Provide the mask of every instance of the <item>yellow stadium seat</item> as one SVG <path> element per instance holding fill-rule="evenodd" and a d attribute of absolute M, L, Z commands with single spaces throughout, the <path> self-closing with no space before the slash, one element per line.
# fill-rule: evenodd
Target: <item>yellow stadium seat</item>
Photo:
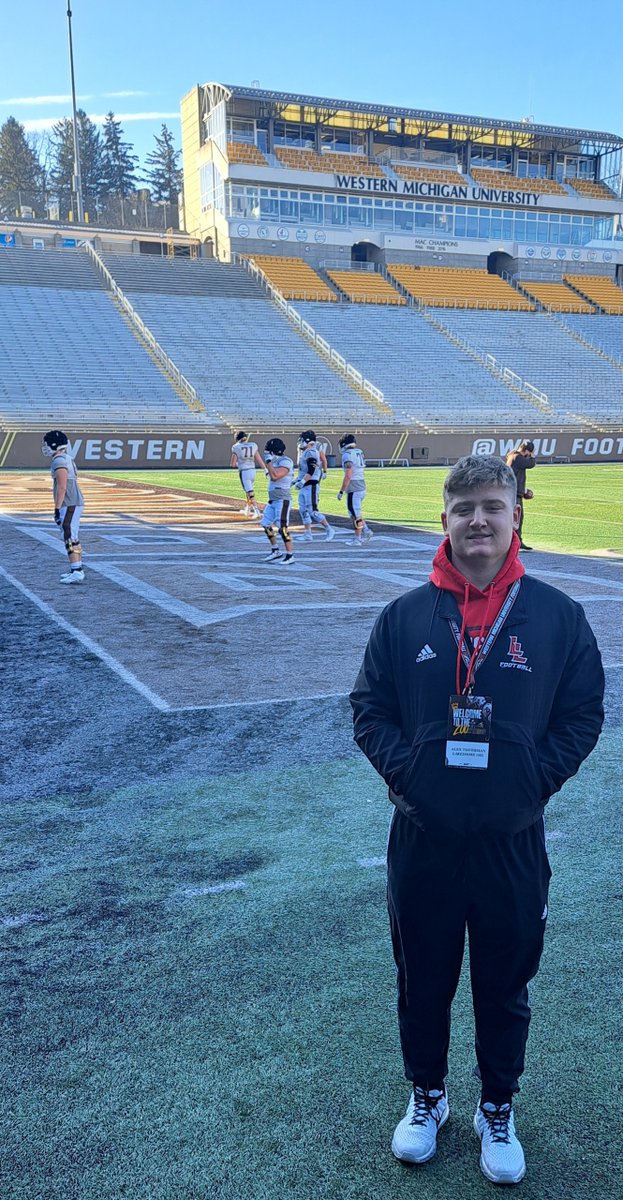
<path fill-rule="evenodd" d="M 395 279 L 415 298 L 432 307 L 455 307 L 479 309 L 495 308 L 511 311 L 532 311 L 534 306 L 508 283 L 499 276 L 490 274 L 484 269 L 467 268 L 419 267 L 409 264 L 388 264 L 388 273 Z"/>
<path fill-rule="evenodd" d="M 504 188 L 516 190 L 566 195 L 566 190 L 558 181 L 546 178 L 530 178 L 516 177 L 502 170 L 474 167 L 469 171 L 474 181 L 488 187 Z"/>
<path fill-rule="evenodd" d="M 564 182 L 579 194 L 597 199 L 602 198 L 611 200 L 616 199 L 615 194 L 601 181 L 576 178 L 566 178 Z"/>
<path fill-rule="evenodd" d="M 339 270 L 327 270 L 328 276 L 352 302 L 361 303 L 400 305 L 405 305 L 406 301 L 392 286 L 390 282 L 383 276 L 377 273 L 363 271 Z"/>
<path fill-rule="evenodd" d="M 556 312 L 591 313 L 595 311 L 593 306 L 578 296 L 563 282 L 541 282 L 523 281 L 521 286 L 525 292 L 538 301 L 546 308 Z"/>
<path fill-rule="evenodd" d="M 320 154 L 312 150 L 301 149 L 292 147 L 275 147 L 275 153 L 282 165 L 289 169 L 336 173 L 361 174 L 377 177 L 384 177 L 384 173 L 379 165 L 360 155 L 334 153 L 328 152 Z"/>
<path fill-rule="evenodd" d="M 253 260 L 261 269 L 271 284 L 288 300 L 337 301 L 337 296 L 326 283 L 307 262 L 298 258 L 267 255 L 252 255 Z"/>
<path fill-rule="evenodd" d="M 415 181 L 444 183 L 454 185 L 465 182 L 464 178 L 458 171 L 396 163 L 392 165 L 395 173 L 402 178 Z"/>
<path fill-rule="evenodd" d="M 623 290 L 616 285 L 611 278 L 603 276 L 569 274 L 565 276 L 565 281 L 599 307 L 605 312 L 612 315 L 623 315 Z"/>
<path fill-rule="evenodd" d="M 236 163 L 262 165 L 267 165 L 267 160 L 263 154 L 256 145 L 247 143 L 235 142 L 229 142 L 227 148 L 230 163 Z"/>

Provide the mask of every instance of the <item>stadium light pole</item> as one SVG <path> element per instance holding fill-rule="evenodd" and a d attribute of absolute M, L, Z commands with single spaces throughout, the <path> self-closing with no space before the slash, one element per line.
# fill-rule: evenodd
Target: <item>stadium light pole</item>
<path fill-rule="evenodd" d="M 72 34 L 72 27 L 71 23 L 72 17 L 71 0 L 67 0 L 67 11 L 70 67 L 72 102 L 74 154 L 74 173 L 72 182 L 76 200 L 77 216 L 79 224 L 84 222 L 84 208 L 82 192 L 81 167 L 80 160 L 75 83 Z"/>

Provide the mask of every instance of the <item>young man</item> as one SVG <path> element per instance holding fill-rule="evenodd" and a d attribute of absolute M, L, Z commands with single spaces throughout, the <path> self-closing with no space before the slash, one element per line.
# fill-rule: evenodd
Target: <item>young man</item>
<path fill-rule="evenodd" d="M 335 534 L 326 517 L 318 508 L 320 484 L 322 479 L 326 477 L 327 464 L 324 452 L 318 445 L 315 432 L 307 429 L 300 436 L 297 443 L 299 453 L 298 466 L 298 476 L 294 486 L 299 490 L 298 505 L 304 528 L 304 540 L 313 541 L 311 529 L 313 522 L 324 526 L 327 541 L 333 540 Z"/>
<path fill-rule="evenodd" d="M 534 445 L 533 441 L 522 441 L 517 450 L 508 453 L 505 460 L 507 465 L 512 469 L 516 477 L 517 491 L 517 500 L 520 510 L 520 517 L 517 531 L 520 541 L 520 549 L 528 551 L 533 548 L 524 543 L 522 537 L 524 514 L 524 500 L 531 500 L 534 494 L 532 490 L 526 487 L 526 470 L 535 468 Z"/>
<path fill-rule="evenodd" d="M 271 550 L 264 561 L 290 565 L 294 560 L 292 540 L 288 525 L 291 503 L 291 490 L 294 474 L 294 464 L 292 459 L 286 455 L 286 447 L 281 438 L 273 437 L 266 442 L 263 461 L 260 455 L 260 462 L 268 477 L 268 502 L 262 515 L 261 522 L 271 545 Z M 277 532 L 284 544 L 285 554 L 280 550 L 277 544 Z"/>
<path fill-rule="evenodd" d="M 54 514 L 54 521 L 61 530 L 69 560 L 69 571 L 62 575 L 60 580 L 62 584 L 79 584 L 84 582 L 84 575 L 79 534 L 79 528 L 84 506 L 84 498 L 78 483 L 77 473 L 73 459 L 68 450 L 68 436 L 60 430 L 50 430 L 43 436 L 42 451 L 45 456 L 51 458 L 50 472 L 53 480 Z"/>
<path fill-rule="evenodd" d="M 356 444 L 356 437 L 352 434 L 345 434 L 340 440 L 339 444 L 342 454 L 343 480 L 337 497 L 340 502 L 346 492 L 348 511 L 353 523 L 354 531 L 354 538 L 347 544 L 360 547 L 371 539 L 373 535 L 362 515 L 362 504 L 366 494 L 365 475 L 365 460 L 363 452 Z"/>
<path fill-rule="evenodd" d="M 603 719 L 604 674 L 594 637 L 581 606 L 556 589 L 525 575 L 516 532 L 519 516 L 513 471 L 498 458 L 469 456 L 458 461 L 445 480 L 442 524 L 447 536 L 435 556 L 430 582 L 399 597 L 383 611 L 373 629 L 352 695 L 355 740 L 387 784 L 394 807 L 388 846 L 388 907 L 397 972 L 399 1028 L 406 1075 L 414 1087 L 406 1113 L 394 1132 L 391 1151 L 406 1163 L 425 1163 L 435 1154 L 438 1132 L 449 1116 L 446 1082 L 451 1010 L 463 958 L 466 928 L 469 933 L 470 971 L 481 1095 L 473 1123 L 481 1143 L 480 1169 L 491 1182 L 513 1184 L 525 1176 L 524 1153 L 515 1132 L 512 1104 L 523 1069 L 530 1014 L 527 985 L 539 968 L 546 919 L 550 870 L 545 847 L 543 813 L 546 802 L 577 770 L 597 742 Z"/>
<path fill-rule="evenodd" d="M 254 489 L 256 470 L 256 463 L 261 462 L 257 444 L 252 441 L 247 440 L 248 436 L 246 432 L 240 431 L 236 436 L 231 455 L 230 466 L 238 470 L 240 481 L 246 496 L 246 504 L 244 509 L 240 510 L 241 514 L 249 517 L 256 518 L 260 517 L 260 511 L 255 502 Z"/>

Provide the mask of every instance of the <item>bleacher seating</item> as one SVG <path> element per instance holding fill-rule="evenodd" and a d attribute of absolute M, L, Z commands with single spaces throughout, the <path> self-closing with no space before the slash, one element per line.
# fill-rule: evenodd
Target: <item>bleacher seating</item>
<path fill-rule="evenodd" d="M 587 275 L 570 274 L 565 276 L 565 281 L 608 314 L 623 315 L 623 290 L 616 285 L 610 277 Z"/>
<path fill-rule="evenodd" d="M 600 350 L 604 352 L 617 362 L 623 363 L 623 321 L 616 317 L 597 314 L 591 316 L 570 314 L 563 318 L 565 326 Z M 620 403 L 619 411 L 623 410 L 623 403 Z"/>
<path fill-rule="evenodd" d="M 282 166 L 294 170 L 304 170 L 322 172 L 352 174 L 364 174 L 368 176 L 384 177 L 384 173 L 379 164 L 361 155 L 343 153 L 327 152 L 320 154 L 314 151 L 290 147 L 276 146 L 275 154 Z"/>
<path fill-rule="evenodd" d="M 223 425 L 216 414 L 192 414 L 136 338 L 109 295 L 100 289 L 0 285 L 0 326 L 3 340 L 11 352 L 0 355 L 0 413 L 3 421 L 11 425 L 83 427 L 87 425 L 140 428 L 147 423 L 180 427 L 186 425 Z"/>
<path fill-rule="evenodd" d="M 623 391 L 623 370 L 610 364 L 565 332 L 559 323 L 544 313 L 481 313 L 447 309 L 442 316 L 443 322 L 456 334 L 495 358 L 548 395 L 549 401 L 562 423 L 578 423 L 582 415 L 590 420 L 606 423 L 620 423 Z M 584 322 L 592 328 L 604 322 L 617 326 L 618 318 L 564 315 L 560 320 L 571 328 L 575 322 Z"/>
<path fill-rule="evenodd" d="M 351 270 L 335 270 L 329 269 L 326 276 L 354 303 L 401 305 L 406 303 L 405 299 L 391 284 L 385 277 L 375 272 Z"/>
<path fill-rule="evenodd" d="M 574 312 L 581 313 L 591 313 L 595 311 L 594 307 L 580 297 L 562 282 L 520 281 L 521 289 L 549 310 L 564 313 Z"/>
<path fill-rule="evenodd" d="M 105 253 L 100 256 L 123 291 L 166 293 L 176 295 L 216 296 L 237 298 L 262 299 L 264 294 L 259 284 L 242 267 L 208 259 L 169 258 L 152 255 L 119 254 Z"/>
<path fill-rule="evenodd" d="M 235 163 L 267 166 L 267 160 L 265 156 L 255 144 L 238 142 L 229 142 L 227 145 L 227 153 L 230 164 L 237 164 Z"/>
<path fill-rule="evenodd" d="M 517 177 L 504 170 L 474 167 L 470 169 L 470 174 L 474 181 L 487 187 L 502 188 L 521 191 L 530 191 L 554 194 L 567 195 L 566 189 L 556 180 L 541 177 L 535 178 Z"/>
<path fill-rule="evenodd" d="M 534 424 L 535 408 L 513 393 L 469 355 L 436 330 L 431 323 L 412 309 L 394 310 L 384 306 L 362 305 L 327 305 L 304 303 L 297 306 L 302 316 L 307 320 L 359 370 L 384 391 L 386 401 L 393 406 L 395 417 L 404 421 L 415 420 L 433 427 L 463 426 L 472 422 L 486 425 L 525 422 Z M 539 422 L 549 419 L 539 414 Z"/>
<path fill-rule="evenodd" d="M 611 200 L 616 199 L 614 192 L 604 183 L 601 181 L 578 178 L 565 178 L 565 183 L 577 193 L 580 195 L 596 199 L 607 199 Z"/>
<path fill-rule="evenodd" d="M 418 166 L 402 163 L 391 163 L 395 174 L 402 178 L 415 181 L 445 183 L 453 185 L 466 182 L 463 176 L 456 170 L 444 169 L 425 166 Z"/>
<path fill-rule="evenodd" d="M 252 259 L 262 270 L 271 283 L 279 290 L 286 299 L 293 300 L 306 299 L 310 300 L 337 301 L 337 295 L 309 264 L 300 258 L 253 254 Z"/>
<path fill-rule="evenodd" d="M 499 276 L 490 274 L 484 269 L 440 268 L 416 267 L 410 264 L 388 264 L 388 272 L 395 279 L 415 298 L 427 305 L 434 307 L 499 308 L 513 311 L 531 311 L 534 306 L 508 283 Z"/>
<path fill-rule="evenodd" d="M 313 421 L 343 424 L 347 422 L 374 424 L 391 422 L 391 414 L 380 412 L 351 389 L 295 331 L 275 306 L 263 294 L 263 302 L 209 297 L 162 295 L 129 292 L 129 297 L 146 323 L 195 388 L 206 406 L 216 406 L 231 424 L 295 424 Z M 317 304 L 319 310 L 340 306 Z"/>

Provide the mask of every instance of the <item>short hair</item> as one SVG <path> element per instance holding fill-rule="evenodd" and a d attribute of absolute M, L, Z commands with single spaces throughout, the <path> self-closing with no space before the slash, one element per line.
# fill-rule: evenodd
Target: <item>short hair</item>
<path fill-rule="evenodd" d="M 530 440 L 522 441 L 519 447 L 519 450 L 528 450 L 531 454 L 534 450 L 534 442 Z"/>
<path fill-rule="evenodd" d="M 517 485 L 515 473 L 501 458 L 493 455 L 468 455 L 459 459 L 449 472 L 444 482 L 443 494 L 445 507 L 452 497 L 470 491 L 495 486 L 511 491 L 514 505 L 516 499 Z"/>

